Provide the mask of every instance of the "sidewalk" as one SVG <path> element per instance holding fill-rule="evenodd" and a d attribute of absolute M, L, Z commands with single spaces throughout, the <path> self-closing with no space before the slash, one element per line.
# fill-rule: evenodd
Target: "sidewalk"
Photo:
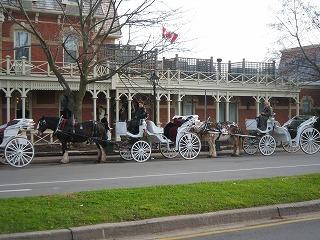
<path fill-rule="evenodd" d="M 55 239 L 60 240 L 93 240 L 116 239 L 145 239 L 146 236 L 151 239 L 150 235 L 158 235 L 162 233 L 167 233 L 175 231 L 179 232 L 193 228 L 216 227 L 232 224 L 255 224 L 259 221 L 268 221 L 307 214 L 316 213 L 320 213 L 320 200 L 304 202 L 261 207 L 242 209 L 231 210 L 200 214 L 166 217 L 129 222 L 101 224 L 81 227 L 71 227 L 67 229 L 54 230 L 50 231 L 33 232 L 12 234 L 0 235 L 0 240 L 51 240 Z"/>

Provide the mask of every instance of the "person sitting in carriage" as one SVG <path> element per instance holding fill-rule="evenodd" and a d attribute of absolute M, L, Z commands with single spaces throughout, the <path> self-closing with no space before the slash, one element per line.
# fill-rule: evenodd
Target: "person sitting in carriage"
<path fill-rule="evenodd" d="M 148 113 L 147 113 L 145 108 L 144 105 L 143 101 L 138 101 L 138 106 L 134 114 L 134 116 L 132 120 L 128 122 L 128 131 L 132 133 L 133 134 L 138 134 L 139 132 L 139 126 L 140 120 L 145 119 L 148 117 Z"/>
<path fill-rule="evenodd" d="M 269 101 L 265 101 L 264 104 L 264 108 L 260 115 L 257 119 L 258 123 L 258 128 L 264 131 L 267 127 L 267 121 L 269 118 L 269 117 L 273 115 L 273 111 Z"/>

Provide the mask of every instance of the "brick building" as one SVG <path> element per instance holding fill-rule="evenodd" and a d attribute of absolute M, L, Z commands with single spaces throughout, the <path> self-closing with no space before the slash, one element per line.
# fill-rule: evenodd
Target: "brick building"
<path fill-rule="evenodd" d="M 96 119 L 100 117 L 100 109 L 104 109 L 109 115 L 109 123 L 114 124 L 117 120 L 130 120 L 135 106 L 135 99 L 143 99 L 152 120 L 155 111 L 157 124 L 162 126 L 169 121 L 175 115 L 198 114 L 202 120 L 209 116 L 217 121 L 224 121 L 229 120 L 239 122 L 242 127 L 246 118 L 254 118 L 259 114 L 264 100 L 270 100 L 278 121 L 284 122 L 304 109 L 305 99 L 310 99 L 313 108 L 319 106 L 319 88 L 315 91 L 314 86 L 300 90 L 298 82 L 281 77 L 278 73 L 275 62 L 249 62 L 245 60 L 238 62 L 224 62 L 220 59 L 214 60 L 212 57 L 208 59 L 182 58 L 177 55 L 173 58 L 157 60 L 157 52 L 150 52 L 152 56 L 138 64 L 133 65 L 124 73 L 115 75 L 110 79 L 89 85 L 83 103 L 83 120 Z M 63 94 L 61 86 L 50 69 L 46 58 L 35 39 L 28 33 L 24 31 L 1 11 L 0 16 L 0 30 L 1 36 L 0 47 L 2 51 L 0 62 L 0 103 L 1 107 L 0 118 L 0 123 L 4 123 L 14 118 L 25 117 L 33 118 L 36 122 L 41 116 L 59 116 L 61 111 L 61 103 Z M 79 74 L 72 65 L 72 60 L 60 46 L 65 36 L 71 36 L 72 30 L 69 26 L 62 26 L 61 11 L 61 6 L 56 4 L 56 0 L 46 0 L 40 1 L 24 0 L 26 5 L 33 14 L 32 21 L 37 22 L 42 33 L 50 42 L 51 46 L 56 48 L 57 64 L 70 84 L 71 89 L 76 91 L 79 83 Z M 112 59 L 95 67 L 92 73 L 95 77 L 105 71 L 107 65 L 114 64 L 120 59 L 115 57 L 115 51 L 120 56 L 130 56 L 135 53 L 135 47 L 121 46 L 114 43 L 122 35 L 119 30 L 105 41 L 104 55 L 112 53 Z M 61 4 L 71 16 L 74 16 L 74 0 L 62 0 Z M 66 45 L 72 54 L 77 54 L 77 40 L 71 37 Z M 160 80 L 154 90 L 150 77 L 153 71 Z M 97 18 L 103 16 L 105 7 L 98 10 Z M 21 13 L 11 10 L 17 17 Z M 1 0 L 4 4 L 8 0 Z M 108 5 L 108 0 L 103 2 Z"/>

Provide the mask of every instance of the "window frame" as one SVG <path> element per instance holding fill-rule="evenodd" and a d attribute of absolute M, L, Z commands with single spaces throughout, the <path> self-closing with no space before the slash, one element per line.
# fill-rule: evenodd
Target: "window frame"
<path fill-rule="evenodd" d="M 14 49 L 14 59 L 15 61 L 19 61 L 22 59 L 16 59 L 16 54 L 17 50 L 14 48 L 18 47 L 16 45 L 17 35 L 18 37 L 17 33 L 19 32 L 26 33 L 28 37 L 28 40 L 27 47 L 24 48 L 28 48 L 28 56 L 29 54 L 28 58 L 26 55 L 25 57 L 27 57 L 26 60 L 26 61 L 31 62 L 31 34 L 29 32 L 21 30 L 15 30 L 14 33 L 13 45 Z"/>
<path fill-rule="evenodd" d="M 76 58 L 80 57 L 79 56 L 79 40 L 75 34 L 68 34 L 63 36 L 63 44 L 65 43 L 65 39 L 69 37 L 71 37 L 76 40 Z M 66 56 L 70 57 L 70 55 L 66 53 L 66 49 L 64 47 L 63 49 L 63 66 L 67 66 L 71 64 L 75 64 L 76 62 L 77 61 L 72 62 L 68 62 L 64 61 L 67 59 L 65 58 Z M 66 48 L 66 45 L 65 46 Z"/>

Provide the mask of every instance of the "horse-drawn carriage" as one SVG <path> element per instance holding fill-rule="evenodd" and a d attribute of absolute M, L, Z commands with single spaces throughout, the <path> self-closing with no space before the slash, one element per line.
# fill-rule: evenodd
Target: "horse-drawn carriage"
<path fill-rule="evenodd" d="M 256 119 L 247 119 L 245 123 L 249 134 L 243 141 L 243 149 L 248 154 L 254 154 L 259 149 L 262 154 L 268 156 L 273 154 L 277 146 L 281 145 L 288 152 L 297 152 L 300 148 L 307 154 L 313 154 L 319 151 L 320 147 L 320 133 L 313 125 L 319 121 L 319 118 L 315 116 L 297 116 L 289 120 L 282 126 L 276 121 L 274 116 L 271 116 L 267 121 L 267 125 L 266 129 L 262 130 L 258 128 Z"/>
<path fill-rule="evenodd" d="M 34 121 L 31 119 L 15 119 L 5 124 L 0 126 L 0 151 L 5 160 L 4 162 L 9 164 L 14 167 L 23 167 L 29 164 L 33 160 L 34 156 L 34 147 L 32 143 L 27 139 L 26 132 L 27 130 L 31 130 L 34 126 Z"/>
<path fill-rule="evenodd" d="M 117 135 L 124 137 L 127 140 L 122 140 L 119 144 L 120 156 L 125 160 L 134 160 L 138 162 L 145 162 L 150 158 L 152 150 L 156 148 L 159 149 L 162 155 L 167 158 L 175 158 L 179 152 L 181 156 L 186 159 L 193 159 L 198 156 L 201 149 L 201 141 L 197 135 L 189 131 L 192 126 L 198 121 L 198 115 L 191 115 L 187 116 L 177 116 L 173 117 L 173 121 L 167 124 L 165 128 L 157 127 L 151 120 L 140 120 L 139 129 L 138 133 L 134 134 L 127 130 L 127 122 L 117 122 L 116 125 Z"/>

